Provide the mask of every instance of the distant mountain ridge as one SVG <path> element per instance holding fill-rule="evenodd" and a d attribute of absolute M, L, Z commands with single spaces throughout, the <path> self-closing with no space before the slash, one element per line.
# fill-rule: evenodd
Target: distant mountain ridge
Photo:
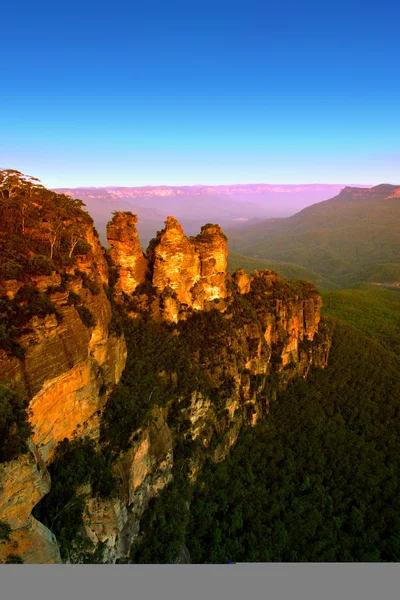
<path fill-rule="evenodd" d="M 400 263 L 400 186 L 383 184 L 369 189 L 345 187 L 337 196 L 305 208 L 291 217 L 266 220 L 236 229 L 227 230 L 231 250 L 252 257 L 291 263 L 310 269 L 342 285 L 363 281 L 356 275 L 372 265 Z"/>
<path fill-rule="evenodd" d="M 112 197 L 125 197 L 128 195 L 133 198 L 137 197 L 166 196 L 177 195 L 191 193 L 192 195 L 211 194 L 219 193 L 226 195 L 247 194 L 256 195 L 268 192 L 282 193 L 317 192 L 329 192 L 343 189 L 346 185 L 344 184 L 269 184 L 262 183 L 258 184 L 206 185 L 199 184 L 194 185 L 170 186 L 166 185 L 150 186 L 82 186 L 75 188 L 57 188 L 65 192 L 69 190 L 82 191 L 86 193 L 90 192 L 105 191 Z M 347 185 L 349 187 L 356 187 L 367 188 L 372 186 L 366 185 Z"/>
<path fill-rule="evenodd" d="M 344 188 L 344 184 L 236 184 L 232 185 L 157 186 L 125 187 L 114 186 L 96 187 L 58 188 L 54 190 L 80 199 L 85 203 L 96 224 L 104 241 L 106 223 L 110 220 L 113 211 L 132 211 L 139 216 L 139 230 L 142 242 L 146 244 L 163 226 L 163 222 L 168 215 L 173 214 L 180 220 L 187 234 L 192 235 L 197 234 L 202 224 L 206 221 L 219 223 L 222 227 L 239 226 L 248 221 L 290 216 L 305 207 L 329 198 L 338 193 Z"/>

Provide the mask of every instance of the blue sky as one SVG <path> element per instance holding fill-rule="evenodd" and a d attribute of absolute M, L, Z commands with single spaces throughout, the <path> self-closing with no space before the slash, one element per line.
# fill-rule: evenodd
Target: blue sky
<path fill-rule="evenodd" d="M 98 2 L 73 0 L 63 4 L 41 0 L 2 6 L 0 125 L 0 167 L 14 168 L 37 177 L 47 186 L 266 183 L 400 183 L 400 9 L 394 0 L 371 3 L 350 0 L 331 3 L 315 2 L 194 1 Z"/>

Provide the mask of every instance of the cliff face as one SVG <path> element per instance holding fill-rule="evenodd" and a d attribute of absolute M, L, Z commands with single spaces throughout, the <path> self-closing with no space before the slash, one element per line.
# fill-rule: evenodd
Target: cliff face
<path fill-rule="evenodd" d="M 276 391 L 294 377 L 305 376 L 313 365 L 323 367 L 327 364 L 330 336 L 319 330 L 321 298 L 312 285 L 283 283 L 273 271 L 256 272 L 250 277 L 242 270 L 231 277 L 226 271 L 227 241 L 219 225 L 205 225 L 196 238 L 187 238 L 178 222 L 172 217 L 168 217 L 165 228 L 150 244 L 146 258 L 142 252 L 136 230 L 137 217 L 119 212 L 108 226 L 109 256 L 118 278 L 112 290 L 119 311 L 128 324 L 131 316 L 143 336 L 152 323 L 166 324 L 165 335 L 178 342 L 188 340 L 185 352 L 190 383 L 184 383 L 185 376 L 173 362 L 161 370 L 157 364 L 148 364 L 146 368 L 154 372 L 150 393 L 143 391 L 142 399 L 150 404 L 146 419 L 132 428 L 129 446 L 119 449 L 113 460 L 113 471 L 119 483 L 118 489 L 108 498 L 100 497 L 89 484 L 78 492 L 86 503 L 80 532 L 100 554 L 103 562 L 126 560 L 132 541 L 138 538 L 141 518 L 150 500 L 171 481 L 178 457 L 177 444 L 190 443 L 195 449 L 188 459 L 188 477 L 193 480 L 207 455 L 216 461 L 223 460 L 244 426 L 252 426 L 267 415 Z M 52 487 L 48 468 L 59 441 L 87 436 L 95 440 L 101 451 L 100 426 L 104 414 L 112 409 L 112 391 L 120 380 L 124 382 L 127 351 L 124 336 L 114 334 L 108 263 L 91 225 L 85 226 L 85 239 L 91 250 L 74 258 L 74 262 L 49 275 L 29 278 L 29 285 L 45 294 L 56 308 L 56 313 L 33 316 L 22 330 L 17 342 L 26 350 L 23 359 L 3 351 L 0 357 L 0 381 L 21 382 L 29 395 L 30 422 L 33 430 L 28 452 L 0 466 L 0 519 L 9 523 L 13 529 L 10 540 L 0 547 L 0 561 L 10 553 L 17 553 L 27 562 L 60 562 L 60 556 L 54 535 L 31 515 L 32 509 Z M 5 278 L 1 283 L 3 296 L 16 300 L 25 282 Z M 150 403 L 152 394 L 160 384 L 166 385 L 163 403 Z M 71 562 L 83 562 L 81 550 L 72 545 L 68 554 Z"/>
<path fill-rule="evenodd" d="M 50 489 L 51 483 L 47 467 L 59 442 L 65 438 L 72 438 L 76 433 L 98 437 L 100 413 L 113 387 L 118 383 L 126 362 L 126 346 L 124 338 L 113 334 L 111 325 L 112 309 L 102 285 L 108 285 L 109 272 L 103 249 L 91 223 L 82 223 L 80 236 L 86 245 L 85 254 L 77 255 L 64 266 L 46 275 L 26 274 L 20 280 L 2 279 L 0 283 L 0 295 L 14 302 L 17 310 L 29 309 L 34 294 L 41 293 L 41 301 L 51 305 L 53 313 L 35 315 L 21 326 L 17 341 L 24 354 L 20 358 L 0 348 L 0 383 L 18 382 L 29 396 L 29 418 L 32 428 L 32 437 L 29 443 L 29 452 L 9 462 L 0 464 L 0 519 L 9 523 L 14 530 L 9 544 L 2 544 L 1 551 L 5 554 L 18 543 L 18 550 L 11 550 L 27 562 L 60 562 L 60 555 L 54 536 L 31 516 L 32 509 Z M 17 293 L 25 288 L 29 290 L 29 298 L 20 302 Z M 90 322 L 84 323 L 84 316 L 90 315 Z"/>

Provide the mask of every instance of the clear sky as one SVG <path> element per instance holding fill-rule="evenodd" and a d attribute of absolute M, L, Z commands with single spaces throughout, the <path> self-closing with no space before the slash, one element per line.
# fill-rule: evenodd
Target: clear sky
<path fill-rule="evenodd" d="M 46 186 L 266 183 L 400 183 L 400 6 L 396 0 L 371 2 L 349 0 L 332 2 L 228 0 L 136 1 L 69 0 L 65 2 L 24 0 L 3 4 L 1 14 L 0 168 L 13 168 L 40 178 Z"/>

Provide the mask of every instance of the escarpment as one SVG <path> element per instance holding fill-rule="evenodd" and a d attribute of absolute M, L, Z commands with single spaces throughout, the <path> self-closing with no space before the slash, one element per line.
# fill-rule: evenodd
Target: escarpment
<path fill-rule="evenodd" d="M 19 555 L 24 562 L 60 562 L 60 554 L 53 535 L 31 516 L 32 509 L 50 489 L 51 483 L 48 467 L 58 443 L 77 434 L 98 437 L 100 414 L 113 387 L 118 383 L 126 362 L 126 345 L 124 336 L 114 331 L 111 305 L 106 293 L 109 277 L 108 263 L 91 218 L 82 208 L 82 202 L 50 192 L 41 186 L 29 186 L 21 174 L 12 172 L 2 182 L 3 201 L 0 206 L 0 301 L 1 333 L 0 348 L 1 416 L 6 425 L 0 431 L 2 447 L 11 448 L 0 465 L 0 520 L 10 524 L 13 529 L 8 546 L 3 540 L 2 555 L 16 545 L 9 553 Z M 25 453 L 19 455 L 11 447 L 17 448 L 18 430 L 25 426 L 14 417 L 21 412 L 16 402 L 11 406 L 7 393 L 10 388 L 29 399 L 28 413 L 31 435 Z M 15 180 L 17 191 L 10 197 L 10 178 Z M 35 545 L 42 550 L 35 555 Z"/>
<path fill-rule="evenodd" d="M 65 197 L 66 208 L 57 218 L 64 221 L 64 232 L 52 247 L 46 232 L 53 225 L 34 207 L 23 231 L 16 226 L 15 240 L 30 234 L 34 240 L 19 269 L 9 255 L 2 263 L 0 290 L 2 315 L 6 315 L 8 336 L 0 353 L 0 380 L 8 390 L 22 390 L 27 397 L 31 435 L 21 443 L 21 450 L 0 463 L 0 521 L 10 524 L 11 532 L 0 544 L 0 558 L 4 563 L 8 555 L 17 554 L 26 562 L 129 562 L 131 542 L 140 543 L 140 521 L 149 503 L 180 472 L 193 482 L 207 457 L 215 461 L 223 460 L 243 429 L 267 417 L 270 403 L 293 377 L 306 377 L 312 366 L 324 367 L 327 363 L 331 341 L 329 332 L 320 323 L 321 298 L 311 283 L 282 281 L 273 271 L 255 272 L 250 276 L 239 270 L 232 277 L 227 271 L 227 239 L 218 225 L 205 225 L 197 237 L 187 238 L 177 220 L 170 216 L 144 255 L 136 230 L 137 217 L 129 213 L 116 213 L 107 228 L 110 251 L 103 251 L 88 214 Z M 72 224 L 70 210 L 79 226 L 75 241 L 67 227 Z M 39 204 L 48 191 L 38 190 L 34 204 Z M 10 422 L 8 436 L 19 426 Z M 3 250 L 6 246 L 4 230 L 0 236 Z M 33 272 L 35 262 L 44 273 Z M 63 481 L 68 481 L 68 490 L 63 490 Z"/>

